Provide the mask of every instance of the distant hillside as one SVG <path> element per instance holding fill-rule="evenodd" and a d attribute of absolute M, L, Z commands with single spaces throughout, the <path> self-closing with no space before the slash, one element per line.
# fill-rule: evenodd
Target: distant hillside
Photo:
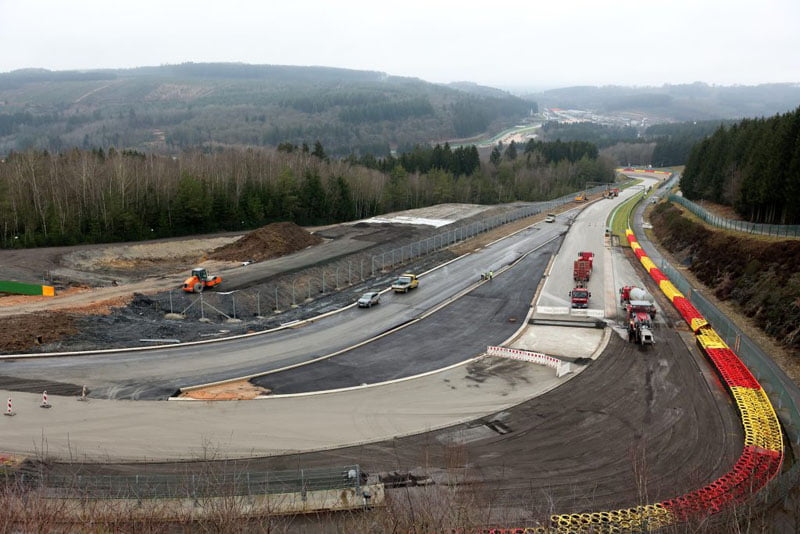
<path fill-rule="evenodd" d="M 276 146 L 283 141 L 300 145 L 321 141 L 328 154 L 339 155 L 355 152 L 386 155 L 391 147 L 405 149 L 416 144 L 474 135 L 509 125 L 536 108 L 536 104 L 501 91 L 470 84 L 447 87 L 412 78 L 395 77 L 379 72 L 330 68 L 222 63 L 188 63 L 179 65 L 88 71 L 55 71 L 28 69 L 0 74 L 0 154 L 30 148 L 57 150 L 75 146 L 86 149 L 115 147 L 150 151 L 173 152 L 197 146 Z"/>
<path fill-rule="evenodd" d="M 754 86 L 710 86 L 700 82 L 692 84 L 676 85 L 665 85 L 661 87 L 583 86 L 556 89 L 526 96 L 537 101 L 541 107 L 590 110 L 603 113 L 642 112 L 653 118 L 678 121 L 724 119 L 765 116 L 788 111 L 800 105 L 800 84 L 766 84 Z"/>

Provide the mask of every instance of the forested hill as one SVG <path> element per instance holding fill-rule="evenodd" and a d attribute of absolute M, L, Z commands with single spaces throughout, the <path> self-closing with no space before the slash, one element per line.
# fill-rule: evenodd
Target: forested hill
<path fill-rule="evenodd" d="M 660 87 L 580 86 L 549 90 L 541 93 L 528 95 L 543 107 L 591 110 L 604 113 L 643 112 L 654 118 L 679 121 L 741 118 L 771 115 L 788 111 L 800 104 L 800 83 L 780 83 L 751 86 L 715 86 L 698 82 L 691 84 L 665 85 Z"/>
<path fill-rule="evenodd" d="M 388 155 L 390 148 L 408 149 L 419 143 L 467 137 L 508 126 L 536 109 L 536 103 L 500 91 L 468 84 L 449 87 L 378 72 L 331 68 L 221 63 L 188 63 L 179 65 L 88 71 L 53 71 L 29 69 L 0 74 L 0 154 L 32 148 L 59 151 L 73 147 L 87 149 L 108 147 L 175 153 L 187 148 L 223 146 L 276 146 L 284 141 L 295 144 L 322 142 L 329 154 L 371 153 L 377 156 Z"/>
<path fill-rule="evenodd" d="M 764 119 L 745 120 L 729 127 L 722 126 L 713 135 L 694 146 L 681 180 L 681 190 L 688 199 L 704 199 L 733 206 L 739 214 L 751 221 L 772 224 L 800 224 L 800 107 L 793 112 Z"/>

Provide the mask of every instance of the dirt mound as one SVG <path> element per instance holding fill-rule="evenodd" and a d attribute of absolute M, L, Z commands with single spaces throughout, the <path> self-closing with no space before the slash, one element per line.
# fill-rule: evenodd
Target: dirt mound
<path fill-rule="evenodd" d="M 40 345 L 57 342 L 67 336 L 77 334 L 78 330 L 74 323 L 73 318 L 65 314 L 51 313 L 38 313 L 40 314 L 11 316 L 3 319 L 3 327 L 0 331 L 0 353 L 13 353 L 26 351 Z"/>
<path fill-rule="evenodd" d="M 324 241 L 319 236 L 313 235 L 292 222 L 273 223 L 248 233 L 236 241 L 213 250 L 207 258 L 211 259 L 229 261 L 260 261 L 289 254 L 303 249 L 309 246 L 318 244 Z"/>

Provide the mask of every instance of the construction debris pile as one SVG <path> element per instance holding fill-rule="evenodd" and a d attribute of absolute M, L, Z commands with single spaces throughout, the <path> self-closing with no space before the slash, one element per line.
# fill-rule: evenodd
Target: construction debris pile
<path fill-rule="evenodd" d="M 292 253 L 322 242 L 322 238 L 310 233 L 292 222 L 281 222 L 270 224 L 255 230 L 245 235 L 236 241 L 213 250 L 207 258 L 216 260 L 231 261 L 260 261 Z"/>

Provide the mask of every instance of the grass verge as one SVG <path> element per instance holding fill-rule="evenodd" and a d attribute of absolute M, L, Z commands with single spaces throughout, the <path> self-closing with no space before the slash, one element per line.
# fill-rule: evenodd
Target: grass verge
<path fill-rule="evenodd" d="M 617 235 L 622 242 L 626 239 L 625 230 L 630 227 L 629 220 L 634 208 L 644 193 L 643 191 L 641 194 L 637 194 L 611 212 L 607 221 L 606 227 L 611 229 L 612 234 Z"/>

